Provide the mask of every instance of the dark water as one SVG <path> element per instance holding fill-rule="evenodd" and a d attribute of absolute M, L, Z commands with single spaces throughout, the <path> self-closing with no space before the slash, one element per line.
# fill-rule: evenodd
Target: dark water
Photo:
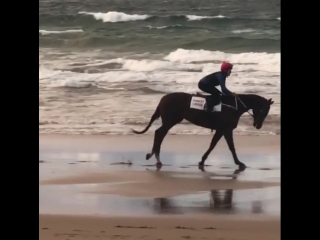
<path fill-rule="evenodd" d="M 39 47 L 51 47 L 102 48 L 120 51 L 134 51 L 169 52 L 178 48 L 216 50 L 227 52 L 239 52 L 248 50 L 256 52 L 280 52 L 280 0 L 265 1 L 261 0 L 208 0 L 204 1 L 184 0 L 156 0 L 152 1 L 142 0 L 87 0 L 83 1 L 71 0 L 64 1 L 58 0 L 39 0 Z M 67 32 L 69 30 L 77 30 L 82 32 Z"/>

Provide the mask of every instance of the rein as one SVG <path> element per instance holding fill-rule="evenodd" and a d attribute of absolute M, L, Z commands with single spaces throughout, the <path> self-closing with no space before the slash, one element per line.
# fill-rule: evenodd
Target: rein
<path fill-rule="evenodd" d="M 238 105 L 237 100 L 239 100 L 242 105 L 247 109 L 248 109 L 248 108 L 239 97 L 235 97 L 235 108 L 236 112 L 238 109 Z M 254 118 L 253 114 L 252 114 L 247 110 L 246 112 L 252 117 Z M 224 105 L 230 107 L 234 109 L 234 107 L 226 104 L 221 103 L 223 104 L 221 105 Z"/>
<path fill-rule="evenodd" d="M 236 99 L 235 100 L 236 110 L 238 110 L 238 109 L 237 98 L 243 106 L 247 109 L 248 109 L 248 108 L 238 96 L 234 98 Z M 254 116 L 247 110 L 246 112 L 251 116 L 254 118 Z M 219 90 L 222 95 L 226 95 L 221 91 Z M 227 104 L 226 106 L 228 106 Z"/>
<path fill-rule="evenodd" d="M 237 98 L 243 106 L 247 109 L 249 109 L 247 107 L 242 101 L 239 97 L 235 97 L 235 100 L 236 110 L 238 110 Z M 251 116 L 254 117 L 249 111 L 245 111 Z"/>

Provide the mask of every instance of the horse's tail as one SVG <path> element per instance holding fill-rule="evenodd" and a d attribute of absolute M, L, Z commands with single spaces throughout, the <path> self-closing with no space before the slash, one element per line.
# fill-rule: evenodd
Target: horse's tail
<path fill-rule="evenodd" d="M 155 112 L 154 113 L 151 118 L 149 123 L 143 131 L 139 131 L 141 132 L 131 129 L 133 133 L 138 134 L 142 134 L 148 131 L 148 130 L 151 126 L 154 121 L 160 117 L 160 110 L 159 105 L 158 105 Z"/>

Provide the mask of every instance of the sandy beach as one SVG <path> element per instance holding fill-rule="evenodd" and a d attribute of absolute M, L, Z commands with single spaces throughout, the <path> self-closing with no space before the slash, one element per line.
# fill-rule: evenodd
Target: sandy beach
<path fill-rule="evenodd" d="M 239 158 L 249 167 L 244 171 L 234 175 L 236 167 L 224 139 L 220 141 L 207 160 L 204 172 L 198 169 L 197 164 L 210 142 L 211 136 L 185 136 L 169 135 L 164 141 L 161 155 L 164 166 L 159 170 L 154 166 L 155 158 L 145 161 L 145 154 L 151 149 L 153 136 L 88 136 L 40 135 L 39 150 L 39 227 L 40 239 L 183 239 L 280 239 L 280 136 L 235 136 L 235 144 Z"/>
<path fill-rule="evenodd" d="M 214 218 L 206 216 L 171 216 L 132 218 L 134 217 L 103 217 L 75 216 L 40 215 L 40 223 L 39 227 L 40 235 L 40 239 L 95 239 L 99 238 L 106 239 L 161 239 L 230 239 L 257 240 L 255 239 L 267 240 L 280 239 L 280 221 L 276 219 L 269 219 L 261 221 L 245 219 L 219 218 Z"/>

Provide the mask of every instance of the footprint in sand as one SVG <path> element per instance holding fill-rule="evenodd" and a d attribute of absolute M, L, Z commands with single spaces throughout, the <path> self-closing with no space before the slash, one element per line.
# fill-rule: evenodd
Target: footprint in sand
<path fill-rule="evenodd" d="M 176 229 L 180 229 L 191 230 L 196 230 L 194 228 L 190 228 L 178 226 L 174 228 Z"/>
<path fill-rule="evenodd" d="M 143 226 L 139 227 L 129 226 L 123 226 L 117 225 L 119 226 L 115 226 L 115 228 L 133 228 L 148 229 L 156 229 L 153 227 Z"/>
<path fill-rule="evenodd" d="M 204 228 L 202 229 L 209 230 L 216 230 L 218 228 L 209 227 L 208 228 Z"/>
<path fill-rule="evenodd" d="M 126 161 L 128 162 L 116 162 L 109 164 L 112 165 L 130 165 L 134 164 L 130 161 Z"/>

